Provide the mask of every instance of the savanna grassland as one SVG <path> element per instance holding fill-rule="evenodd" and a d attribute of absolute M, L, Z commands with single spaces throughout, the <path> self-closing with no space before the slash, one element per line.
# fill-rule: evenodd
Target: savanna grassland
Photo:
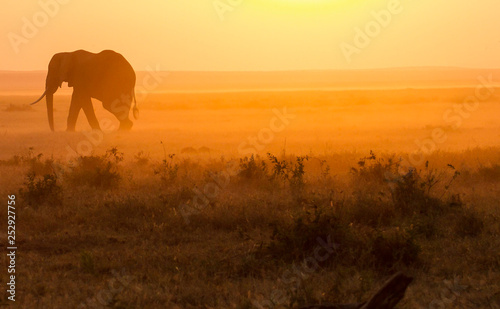
<path fill-rule="evenodd" d="M 475 91 L 473 87 L 437 89 L 227 92 L 201 93 L 150 93 L 140 105 L 141 115 L 130 133 L 116 132 L 117 122 L 95 102 L 97 119 L 109 121 L 103 133 L 91 132 L 85 119 L 80 115 L 76 133 L 63 133 L 69 98 L 66 93 L 55 97 L 56 133 L 49 133 L 44 104 L 27 107 L 34 95 L 11 94 L 0 96 L 0 190 L 5 206 L 8 195 L 16 194 L 17 284 L 17 305 L 21 308 L 244 308 L 291 308 L 319 302 L 349 303 L 365 299 L 389 276 L 399 270 L 415 278 L 398 308 L 498 308 L 500 304 L 500 200 L 499 89 L 472 110 L 455 109 Z M 6 219 L 1 219 L 2 247 L 6 242 Z M 2 265 L 8 265 L 6 254 L 2 254 Z M 6 271 L 1 271 L 2 282 L 6 282 Z M 6 304 L 6 293 L 2 293 L 2 304 Z M 6 218 L 6 206 L 0 212 Z"/>

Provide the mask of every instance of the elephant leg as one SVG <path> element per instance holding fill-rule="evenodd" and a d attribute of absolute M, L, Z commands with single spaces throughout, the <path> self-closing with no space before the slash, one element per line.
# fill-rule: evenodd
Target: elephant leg
<path fill-rule="evenodd" d="M 90 125 L 93 130 L 101 130 L 100 126 L 95 114 L 91 99 L 90 97 L 87 97 L 82 99 L 82 107 L 85 114 Z"/>
<path fill-rule="evenodd" d="M 133 125 L 132 121 L 128 118 L 124 120 L 120 120 L 120 123 L 119 130 L 122 130 L 127 131 L 131 129 Z"/>
<path fill-rule="evenodd" d="M 67 120 L 67 131 L 75 131 L 76 122 L 81 108 L 82 108 L 82 103 L 81 98 L 77 93 L 73 92 L 70 105 L 69 114 Z"/>
<path fill-rule="evenodd" d="M 130 130 L 133 124 L 129 118 L 129 114 L 131 103 L 131 97 L 124 95 L 120 98 L 109 102 L 103 102 L 103 107 L 114 115 L 120 122 L 119 130 Z"/>

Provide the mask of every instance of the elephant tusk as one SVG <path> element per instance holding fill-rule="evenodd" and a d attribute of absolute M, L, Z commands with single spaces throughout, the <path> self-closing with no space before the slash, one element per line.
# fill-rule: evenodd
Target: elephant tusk
<path fill-rule="evenodd" d="M 37 103 L 42 100 L 45 95 L 46 95 L 46 91 L 44 91 L 44 92 L 39 99 L 38 99 L 34 102 L 29 104 L 32 105 L 33 105 Z"/>

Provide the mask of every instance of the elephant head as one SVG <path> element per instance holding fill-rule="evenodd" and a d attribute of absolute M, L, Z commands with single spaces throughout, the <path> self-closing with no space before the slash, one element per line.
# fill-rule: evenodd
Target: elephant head
<path fill-rule="evenodd" d="M 31 104 L 32 105 L 42 100 L 44 96 L 46 97 L 47 113 L 49 125 L 51 130 L 54 131 L 53 108 L 53 95 L 62 84 L 64 82 L 68 82 L 68 86 L 72 86 L 73 78 L 73 54 L 65 52 L 66 53 L 59 53 L 54 55 L 51 60 L 48 67 L 48 72 L 46 80 L 45 90 L 41 97 Z"/>

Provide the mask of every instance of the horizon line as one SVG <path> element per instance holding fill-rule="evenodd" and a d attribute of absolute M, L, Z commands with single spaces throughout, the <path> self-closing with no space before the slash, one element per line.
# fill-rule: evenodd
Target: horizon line
<path fill-rule="evenodd" d="M 170 72 L 205 73 L 262 73 L 285 72 L 322 72 L 355 71 L 365 71 L 388 70 L 434 70 L 438 69 L 467 70 L 500 70 L 500 67 L 496 68 L 480 67 L 470 67 L 448 66 L 403 66 L 399 67 L 390 67 L 368 68 L 344 69 L 289 69 L 267 70 L 162 70 L 158 72 Z M 0 69 L 0 72 L 26 72 L 24 73 L 33 72 L 45 72 L 48 70 L 46 69 L 18 70 L 8 70 Z M 137 72 L 147 72 L 147 70 L 134 70 Z"/>

